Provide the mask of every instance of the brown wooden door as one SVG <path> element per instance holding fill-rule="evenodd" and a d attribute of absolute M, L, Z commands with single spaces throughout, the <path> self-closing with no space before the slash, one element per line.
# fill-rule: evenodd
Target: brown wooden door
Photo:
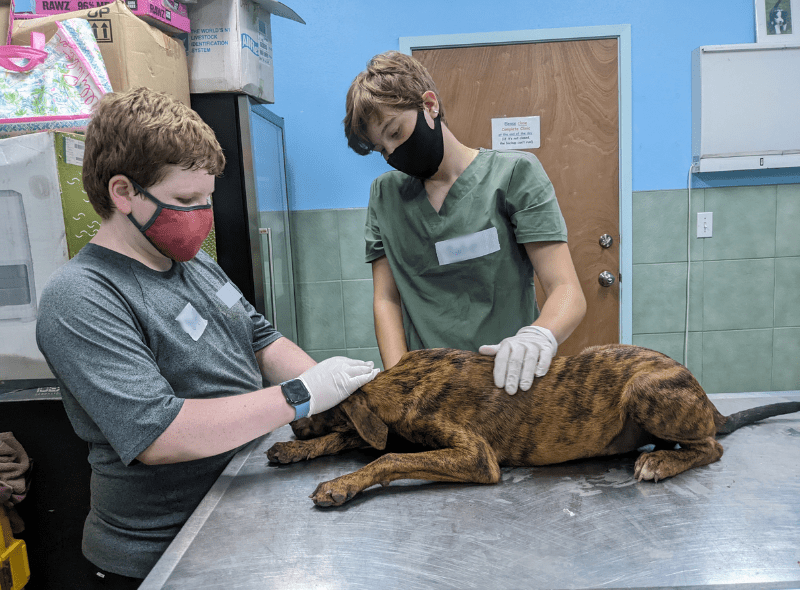
<path fill-rule="evenodd" d="M 568 227 L 570 251 L 588 303 L 587 315 L 571 337 L 560 346 L 559 355 L 573 354 L 586 346 L 619 342 L 619 127 L 618 52 L 617 39 L 589 39 L 415 50 L 411 53 L 427 67 L 437 84 L 446 112 L 449 129 L 467 146 L 491 148 L 491 118 L 541 116 L 541 148 L 529 150 L 537 156 L 551 180 Z M 604 271 L 610 272 L 616 280 L 611 287 L 600 286 L 599 275 Z M 600 246 L 599 239 L 604 233 L 613 237 L 613 245 L 607 249 Z M 537 297 L 542 305 L 543 292 L 537 280 Z"/>

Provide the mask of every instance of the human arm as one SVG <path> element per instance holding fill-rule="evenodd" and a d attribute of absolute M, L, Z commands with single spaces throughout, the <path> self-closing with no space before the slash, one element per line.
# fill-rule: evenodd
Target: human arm
<path fill-rule="evenodd" d="M 218 454 L 235 448 L 286 424 L 295 419 L 295 409 L 287 403 L 278 385 L 245 394 L 223 398 L 203 399 L 186 399 L 177 417 L 157 440 L 137 458 L 142 462 L 148 464 L 179 462 Z M 271 383 L 277 383 L 296 378 L 318 364 L 298 346 L 286 338 L 281 338 L 255 353 L 263 376 Z"/>
<path fill-rule="evenodd" d="M 186 399 L 176 417 L 153 443 L 136 457 L 144 464 L 160 464 L 175 463 L 213 456 L 234 449 L 295 419 L 295 408 L 287 403 L 280 386 L 273 386 L 248 393 L 212 399 Z M 264 354 L 266 365 L 274 364 L 269 373 L 276 378 L 300 378 L 311 396 L 309 415 L 327 410 L 339 403 L 359 387 L 370 381 L 377 373 L 372 363 L 335 356 L 312 366 L 298 375 L 295 371 L 298 365 L 305 364 L 301 350 L 288 351 L 296 357 L 289 360 L 289 366 L 284 367 L 276 360 L 278 355 L 290 348 L 284 343 L 278 349 Z M 271 348 L 284 338 L 265 348 Z"/>
<path fill-rule="evenodd" d="M 494 379 L 497 387 L 504 387 L 508 394 L 513 394 L 519 389 L 526 391 L 530 388 L 535 377 L 540 377 L 546 374 L 559 345 L 571 334 L 583 318 L 586 311 L 586 302 L 566 242 L 525 242 L 526 251 L 540 280 L 546 299 L 539 316 L 532 325 L 523 327 L 514 335 L 495 345 L 482 346 L 479 350 L 482 354 L 495 356 Z"/>
<path fill-rule="evenodd" d="M 586 301 L 566 242 L 531 242 L 524 244 L 525 248 L 541 284 L 546 298 L 539 315 L 533 325 L 546 328 L 552 333 L 559 344 L 567 339 L 584 318 L 586 311 Z"/>
<path fill-rule="evenodd" d="M 316 364 L 310 356 L 297 345 L 287 338 L 283 337 L 257 351 L 256 356 L 262 375 L 270 383 L 277 384 L 296 377 Z"/>
<path fill-rule="evenodd" d="M 137 459 L 145 464 L 171 463 L 215 455 L 235 448 L 286 424 L 294 419 L 295 411 L 286 401 L 278 385 L 240 395 L 221 398 L 185 400 L 180 412 L 167 428 Z M 277 384 L 296 377 L 317 363 L 288 338 L 280 338 L 255 353 L 262 375 L 271 383 Z"/>
<path fill-rule="evenodd" d="M 383 365 L 385 369 L 389 369 L 396 364 L 407 350 L 403 325 L 400 295 L 395 282 L 386 256 L 382 256 L 372 262 L 374 296 L 373 301 L 373 309 L 376 335 Z"/>
<path fill-rule="evenodd" d="M 239 395 L 208 399 L 186 399 L 176 417 L 154 442 L 136 457 L 140 462 L 151 465 L 183 462 L 221 454 L 244 444 L 294 420 L 295 409 L 286 402 L 279 385 Z"/>

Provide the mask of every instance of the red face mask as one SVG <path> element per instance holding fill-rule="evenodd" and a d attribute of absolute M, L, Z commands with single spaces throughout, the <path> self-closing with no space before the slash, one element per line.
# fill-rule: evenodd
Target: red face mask
<path fill-rule="evenodd" d="M 129 179 L 134 188 L 152 201 L 156 203 L 157 209 L 148 221 L 144 225 L 140 225 L 130 212 L 127 216 L 132 222 L 156 249 L 166 256 L 176 261 L 183 262 L 189 261 L 196 256 L 203 242 L 209 234 L 213 225 L 213 213 L 210 201 L 205 205 L 186 207 L 165 204 L 157 199 L 134 181 Z"/>

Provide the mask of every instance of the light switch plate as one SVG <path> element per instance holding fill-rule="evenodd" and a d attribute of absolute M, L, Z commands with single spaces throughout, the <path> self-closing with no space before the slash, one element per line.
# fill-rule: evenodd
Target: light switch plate
<path fill-rule="evenodd" d="M 713 217 L 713 212 L 699 212 L 697 219 L 697 238 L 707 238 L 712 237 Z"/>

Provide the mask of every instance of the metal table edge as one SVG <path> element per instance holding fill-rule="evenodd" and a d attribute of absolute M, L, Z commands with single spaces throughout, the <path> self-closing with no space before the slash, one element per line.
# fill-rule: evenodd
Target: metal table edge
<path fill-rule="evenodd" d="M 138 590 L 157 590 L 162 588 L 185 553 L 197 535 L 224 495 L 230 484 L 252 453 L 265 438 L 269 437 L 271 433 L 267 433 L 249 443 L 234 456 L 225 469 L 197 507 L 170 545 L 140 586 Z"/>

